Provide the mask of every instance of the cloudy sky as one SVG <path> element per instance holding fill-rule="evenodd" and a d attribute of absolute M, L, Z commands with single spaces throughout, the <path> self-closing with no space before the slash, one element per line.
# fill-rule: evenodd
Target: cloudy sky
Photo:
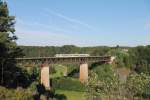
<path fill-rule="evenodd" d="M 103 45 L 112 46 L 119 45 L 128 46 L 145 45 L 150 44 L 150 0 L 7 0 L 9 6 L 10 14 L 16 16 L 16 34 L 18 37 L 17 43 L 20 45 L 34 45 L 38 46 L 65 45 L 69 45 L 71 44 L 79 46 L 88 46 Z"/>

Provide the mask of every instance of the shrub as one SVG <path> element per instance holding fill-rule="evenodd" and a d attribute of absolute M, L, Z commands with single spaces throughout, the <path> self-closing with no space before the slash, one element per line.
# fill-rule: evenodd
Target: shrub
<path fill-rule="evenodd" d="M 128 78 L 126 85 L 126 87 L 130 96 L 130 97 L 139 96 L 149 97 L 150 95 L 150 76 L 145 75 L 147 74 L 142 73 L 140 74 L 131 74 Z"/>
<path fill-rule="evenodd" d="M 32 92 L 28 91 L 25 89 L 19 88 L 21 89 L 18 88 L 17 90 L 13 89 L 9 89 L 2 87 L 0 87 L 0 100 L 33 100 L 33 97 Z"/>

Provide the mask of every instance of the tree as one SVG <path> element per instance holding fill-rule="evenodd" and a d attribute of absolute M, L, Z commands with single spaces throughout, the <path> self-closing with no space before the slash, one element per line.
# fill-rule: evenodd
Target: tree
<path fill-rule="evenodd" d="M 144 97 L 142 96 L 148 97 L 150 94 L 150 76 L 145 75 L 147 74 L 142 73 L 140 74 L 131 74 L 128 79 L 126 84 L 127 92 L 130 97 L 130 98 L 134 98 L 136 96 L 140 96 Z"/>
<path fill-rule="evenodd" d="M 20 69 L 16 69 L 14 63 L 15 65 L 15 61 L 14 58 L 20 56 L 21 54 L 21 49 L 17 47 L 17 45 L 15 41 L 16 39 L 17 41 L 17 38 L 15 34 L 14 33 L 15 31 L 14 26 L 15 22 L 15 18 L 14 16 L 10 16 L 9 13 L 7 3 L 1 0 L 0 1 L 0 64 L 1 62 L 0 69 L 1 74 L 0 76 L 1 80 L 1 84 L 8 83 L 6 82 L 5 82 L 7 77 L 7 81 L 12 81 L 8 79 L 10 78 L 11 80 L 15 73 L 13 72 Z M 4 79 L 5 76 L 5 81 Z"/>
<path fill-rule="evenodd" d="M 89 74 L 89 78 L 87 83 L 86 86 L 86 95 L 85 95 L 87 100 L 99 100 L 100 99 L 101 91 L 101 87 L 103 83 L 98 80 L 98 76 L 95 72 L 91 71 Z"/>
<path fill-rule="evenodd" d="M 116 58 L 116 66 L 119 67 L 125 67 L 130 68 L 131 67 L 131 63 L 130 58 L 128 51 L 125 51 L 121 48 L 117 48 L 110 50 L 108 53 L 108 55 L 115 56 Z"/>
<path fill-rule="evenodd" d="M 73 45 L 65 45 L 61 47 L 61 52 L 64 53 L 68 54 L 71 53 L 78 53 L 77 47 Z"/>
<path fill-rule="evenodd" d="M 132 65 L 134 69 L 137 73 L 144 73 L 148 75 L 150 75 L 150 55 L 149 57 L 150 53 L 150 47 L 148 46 L 137 46 L 139 47 L 132 48 L 129 52 L 130 58 L 131 63 L 132 61 Z"/>
<path fill-rule="evenodd" d="M 88 82 L 86 86 L 87 88 L 87 96 L 86 94 L 87 100 L 100 100 L 100 98 L 101 98 L 105 95 L 109 97 L 109 99 L 112 97 L 116 97 L 116 99 L 118 94 L 117 93 L 119 89 L 119 80 L 117 76 L 114 72 L 110 65 L 103 65 L 101 66 L 96 66 L 96 67 L 91 73 L 90 71 Z"/>

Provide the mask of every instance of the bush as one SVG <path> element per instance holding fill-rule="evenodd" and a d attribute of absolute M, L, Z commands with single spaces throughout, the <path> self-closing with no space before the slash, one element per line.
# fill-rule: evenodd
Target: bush
<path fill-rule="evenodd" d="M 17 90 L 13 89 L 9 89 L 2 87 L 0 87 L 0 100 L 33 100 L 33 97 L 32 92 L 25 90 L 27 89 L 18 88 Z"/>
<path fill-rule="evenodd" d="M 131 67 L 131 63 L 130 58 L 131 60 L 129 53 L 128 52 L 123 50 L 124 49 L 118 48 L 114 49 L 113 49 L 108 52 L 108 55 L 115 56 L 116 58 L 115 62 L 116 60 L 116 67 L 125 67 L 130 68 Z"/>
<path fill-rule="evenodd" d="M 99 81 L 99 86 L 101 87 L 100 91 L 107 94 L 109 93 L 113 93 L 114 91 L 118 91 L 119 81 L 119 79 L 115 72 L 113 70 L 112 66 L 107 64 L 103 64 L 105 65 L 98 66 L 93 70 L 97 76 L 97 80 Z M 88 76 L 91 78 L 92 78 L 90 75 Z"/>
<path fill-rule="evenodd" d="M 150 95 L 150 76 L 145 75 L 147 74 L 142 73 L 140 74 L 131 74 L 128 78 L 126 85 L 126 87 L 130 96 L 131 97 L 138 96 L 149 97 Z"/>
<path fill-rule="evenodd" d="M 65 90 L 76 91 L 80 91 L 81 92 L 85 91 L 85 87 L 84 84 L 83 84 L 78 80 L 70 78 L 64 77 L 62 78 L 57 79 L 59 78 L 56 79 L 56 78 L 52 80 L 53 87 L 56 89 Z"/>

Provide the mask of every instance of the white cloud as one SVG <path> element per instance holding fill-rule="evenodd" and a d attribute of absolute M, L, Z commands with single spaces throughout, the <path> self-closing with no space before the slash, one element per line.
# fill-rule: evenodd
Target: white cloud
<path fill-rule="evenodd" d="M 38 30 L 41 29 L 41 30 L 45 30 L 52 31 L 53 30 L 54 31 L 58 31 L 64 33 L 70 33 L 70 31 L 60 28 L 56 27 L 51 26 L 53 25 L 47 24 L 43 24 L 37 21 L 29 21 L 31 22 L 21 19 L 22 18 L 17 18 L 16 28 L 17 26 L 17 28 L 21 26 L 22 26 L 29 29 L 32 28 L 38 28 Z"/>
<path fill-rule="evenodd" d="M 51 14 L 63 19 L 68 22 L 72 23 L 73 24 L 77 24 L 85 27 L 91 30 L 95 30 L 94 27 L 93 27 L 90 25 L 81 21 L 74 18 L 71 18 L 60 13 L 52 11 L 52 10 L 45 8 L 44 10 L 47 12 L 43 14 L 47 16 L 51 16 Z M 50 14 L 47 14 L 48 13 Z"/>

